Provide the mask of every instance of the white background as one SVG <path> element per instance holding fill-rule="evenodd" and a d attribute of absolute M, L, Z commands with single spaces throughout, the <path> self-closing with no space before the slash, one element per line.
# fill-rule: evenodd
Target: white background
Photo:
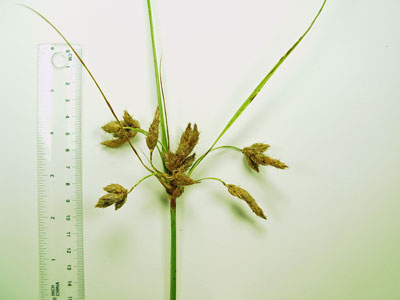
<path fill-rule="evenodd" d="M 268 153 L 290 165 L 286 171 L 265 168 L 258 174 L 248 169 L 240 153 L 230 151 L 209 156 L 192 176 L 196 177 L 215 176 L 248 189 L 268 215 L 268 221 L 256 218 L 244 203 L 230 196 L 220 184 L 208 181 L 188 189 L 178 203 L 178 298 L 184 300 L 210 299 L 251 300 L 333 299 L 394 300 L 400 298 L 399 188 L 400 168 L 399 69 L 400 28 L 398 18 L 400 1 L 330 0 L 311 32 L 277 72 L 220 143 L 243 147 L 259 141 L 272 145 Z M 305 30 L 322 4 L 321 0 L 242 0 L 165 1 L 153 0 L 158 53 L 163 55 L 163 73 L 172 141 L 175 145 L 188 122 L 196 122 L 201 132 L 197 153 L 204 153 L 235 111 L 268 71 Z M 107 137 L 99 127 L 112 118 L 95 86 L 84 74 L 84 225 L 86 298 L 90 300 L 121 299 L 168 299 L 169 251 L 169 211 L 157 182 L 149 179 L 130 195 L 128 202 L 120 211 L 93 208 L 104 186 L 115 181 L 128 187 L 146 174 L 128 147 L 115 151 L 104 149 L 99 143 Z M 0 299 L 13 300 L 38 299 L 38 267 L 36 177 L 36 64 L 38 43 L 63 42 L 47 24 L 31 12 L 9 1 L 0 0 L 0 79 L 2 144 L 1 148 L 0 247 Z M 119 115 L 127 108 L 147 129 L 157 105 L 146 6 L 144 0 L 62 1 L 34 0 L 24 2 L 47 16 L 71 41 L 82 45 L 86 61 Z M 142 138 L 135 142 L 138 148 L 147 149 Z"/>

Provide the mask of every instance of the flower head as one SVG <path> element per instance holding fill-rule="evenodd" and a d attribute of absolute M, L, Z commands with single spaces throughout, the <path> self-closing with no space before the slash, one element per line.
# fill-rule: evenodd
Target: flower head
<path fill-rule="evenodd" d="M 231 184 L 224 184 L 227 188 L 229 193 L 234 196 L 245 201 L 254 213 L 258 216 L 264 219 L 266 219 L 266 217 L 263 211 L 258 205 L 253 197 L 244 189 L 238 186 Z"/>
<path fill-rule="evenodd" d="M 276 168 L 283 169 L 287 168 L 288 166 L 279 160 L 278 159 L 274 159 L 268 156 L 264 155 L 264 153 L 270 146 L 266 144 L 260 143 L 256 143 L 248 147 L 242 148 L 242 152 L 245 156 L 247 160 L 248 165 L 253 169 L 258 172 L 259 172 L 259 165 L 267 166 L 268 165 L 272 166 Z"/>
<path fill-rule="evenodd" d="M 147 135 L 146 139 L 146 143 L 151 152 L 153 151 L 157 144 L 158 139 L 159 135 L 160 116 L 160 112 L 158 107 L 157 107 L 153 121 L 151 125 L 150 125 L 148 137 Z"/>
<path fill-rule="evenodd" d="M 125 203 L 127 199 L 127 196 L 128 192 L 125 188 L 118 184 L 111 184 L 104 187 L 104 190 L 108 193 L 100 198 L 95 207 L 104 208 L 110 206 L 114 204 L 115 206 L 115 210 L 117 210 L 122 207 Z"/>
<path fill-rule="evenodd" d="M 192 129 L 190 122 L 181 136 L 179 145 L 175 153 L 171 152 L 163 153 L 163 159 L 165 163 L 166 168 L 171 172 L 179 169 L 179 172 L 186 172 L 193 162 L 194 162 L 195 156 L 193 153 L 190 157 L 189 155 L 193 150 L 197 143 L 199 139 L 199 132 L 195 123 Z"/>
<path fill-rule="evenodd" d="M 133 128 L 140 128 L 140 123 L 136 120 L 134 120 L 130 114 L 126 111 L 124 111 L 123 120 L 119 122 L 115 121 L 110 121 L 101 128 L 106 132 L 112 134 L 115 139 L 103 141 L 102 144 L 108 147 L 116 148 L 122 145 L 128 141 L 128 139 L 131 139 L 135 137 L 137 133 Z M 128 128 L 122 128 L 126 126 Z"/>

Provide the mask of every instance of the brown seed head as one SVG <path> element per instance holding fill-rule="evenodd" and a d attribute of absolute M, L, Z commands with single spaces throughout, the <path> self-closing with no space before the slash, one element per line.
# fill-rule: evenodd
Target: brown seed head
<path fill-rule="evenodd" d="M 110 206 L 114 204 L 115 206 L 115 210 L 117 210 L 123 206 L 126 202 L 127 198 L 127 191 L 125 188 L 118 184 L 111 184 L 103 188 L 108 193 L 100 198 L 95 207 L 104 208 Z"/>
<path fill-rule="evenodd" d="M 139 122 L 131 117 L 127 111 L 124 111 L 123 119 L 120 124 L 116 121 L 109 122 L 102 127 L 103 130 L 108 133 L 111 133 L 115 139 L 113 140 L 108 140 L 101 143 L 107 147 L 116 148 L 122 145 L 130 139 L 136 136 L 137 132 L 134 130 L 120 128 L 123 127 L 140 128 Z"/>
<path fill-rule="evenodd" d="M 171 195 L 172 198 L 176 199 L 181 196 L 184 192 L 184 186 L 179 186 L 175 188 Z"/>
<path fill-rule="evenodd" d="M 127 127 L 140 128 L 140 124 L 139 121 L 135 120 L 126 110 L 124 112 L 123 119 Z"/>
<path fill-rule="evenodd" d="M 151 125 L 150 125 L 148 137 L 147 135 L 146 139 L 146 143 L 151 152 L 152 151 L 153 151 L 157 144 L 158 139 L 159 135 L 160 114 L 159 108 L 157 107 L 153 121 Z"/>
<path fill-rule="evenodd" d="M 256 143 L 252 145 L 253 146 L 242 148 L 242 152 L 245 156 L 248 164 L 251 168 L 258 172 L 259 172 L 259 165 L 267 166 L 268 165 L 281 169 L 283 169 L 287 168 L 287 165 L 276 159 L 273 159 L 263 154 L 270 146 L 266 144 L 258 143 Z"/>
<path fill-rule="evenodd" d="M 121 128 L 117 121 L 111 121 L 109 122 L 103 126 L 102 127 L 102 128 L 105 132 L 113 134 L 118 132 Z"/>
<path fill-rule="evenodd" d="M 169 171 L 172 171 L 178 168 L 179 166 L 178 158 L 177 157 L 174 153 L 170 152 L 166 153 L 162 153 L 163 158 L 164 162 L 164 163 L 166 167 Z"/>
<path fill-rule="evenodd" d="M 126 138 L 118 138 L 118 139 L 102 141 L 104 142 L 100 143 L 106 146 L 112 148 L 116 148 L 124 144 L 127 140 Z"/>
<path fill-rule="evenodd" d="M 199 137 L 199 132 L 196 123 L 193 128 L 192 130 L 192 128 L 190 122 L 187 127 L 181 136 L 177 151 L 176 152 L 177 157 L 182 161 L 192 152 L 198 141 Z"/>
<path fill-rule="evenodd" d="M 195 153 L 194 153 L 188 157 L 184 160 L 182 164 L 177 170 L 178 172 L 185 173 L 192 165 L 195 159 Z"/>
<path fill-rule="evenodd" d="M 175 186 L 184 186 L 200 183 L 199 181 L 196 181 L 191 178 L 185 174 L 183 173 L 178 172 L 174 172 L 171 179 L 171 184 L 173 184 Z"/>
<path fill-rule="evenodd" d="M 260 217 L 266 219 L 266 217 L 263 211 L 258 205 L 253 197 L 244 189 L 238 186 L 230 184 L 228 184 L 224 185 L 228 188 L 228 192 L 232 195 L 241 199 L 245 201 L 255 214 Z"/>
<path fill-rule="evenodd" d="M 254 151 L 256 152 L 260 152 L 262 153 L 266 151 L 270 146 L 270 145 L 262 143 L 255 143 L 248 148 L 250 148 Z"/>
<path fill-rule="evenodd" d="M 186 172 L 190 167 L 193 163 L 195 158 L 195 153 L 188 157 L 188 156 L 193 150 L 197 143 L 199 138 L 199 132 L 196 123 L 192 129 L 190 122 L 187 127 L 181 136 L 179 145 L 175 153 L 170 152 L 167 154 L 162 154 L 165 165 L 167 169 L 171 172 L 176 170 L 182 173 Z"/>
<path fill-rule="evenodd" d="M 285 169 L 289 167 L 284 163 L 277 159 L 274 159 L 264 155 L 255 155 L 255 160 L 261 165 L 268 166 L 266 165 L 272 166 L 279 169 Z"/>
<path fill-rule="evenodd" d="M 111 193 L 119 194 L 122 193 L 126 193 L 127 191 L 124 187 L 118 184 L 110 184 L 103 188 L 106 192 Z"/>

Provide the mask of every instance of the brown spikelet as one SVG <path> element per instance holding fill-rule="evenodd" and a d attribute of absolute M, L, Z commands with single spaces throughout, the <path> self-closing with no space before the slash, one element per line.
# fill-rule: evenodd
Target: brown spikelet
<path fill-rule="evenodd" d="M 274 168 L 285 169 L 289 167 L 284 163 L 277 159 L 274 159 L 264 155 L 260 157 L 259 158 L 257 154 L 256 157 L 256 158 L 259 164 L 266 166 L 269 165 L 274 167 L 276 167 Z"/>
<path fill-rule="evenodd" d="M 104 190 L 105 191 L 109 193 L 119 194 L 122 193 L 126 193 L 126 189 L 122 186 L 118 184 L 110 184 L 103 188 Z"/>
<path fill-rule="evenodd" d="M 193 130 L 190 123 L 187 126 L 187 127 L 181 136 L 177 151 L 176 152 L 177 157 L 182 161 L 192 152 L 198 141 L 199 137 L 199 132 L 196 123 L 193 128 Z"/>
<path fill-rule="evenodd" d="M 106 194 L 100 198 L 95 206 L 95 207 L 100 208 L 104 208 L 113 205 L 117 200 L 117 196 L 113 194 Z"/>
<path fill-rule="evenodd" d="M 117 121 L 111 121 L 109 122 L 103 126 L 102 127 L 103 130 L 108 133 L 112 133 L 113 134 L 118 132 L 121 128 Z"/>
<path fill-rule="evenodd" d="M 127 127 L 140 128 L 140 124 L 139 121 L 135 120 L 126 110 L 124 112 L 123 119 Z"/>
<path fill-rule="evenodd" d="M 270 145 L 262 143 L 255 143 L 249 147 L 256 152 L 260 152 L 262 153 L 266 151 L 270 146 Z"/>
<path fill-rule="evenodd" d="M 192 165 L 195 159 L 195 153 L 193 153 L 193 154 L 186 158 L 183 162 L 181 166 L 178 169 L 177 168 L 178 172 L 185 173 Z"/>
<path fill-rule="evenodd" d="M 172 171 L 178 168 L 179 166 L 178 158 L 177 157 L 174 153 L 170 152 L 166 153 L 162 153 L 163 158 L 164 162 L 164 163 L 166 167 L 169 171 Z"/>
<path fill-rule="evenodd" d="M 106 146 L 111 148 L 115 148 L 119 147 L 124 144 L 127 140 L 127 139 L 123 137 L 124 138 L 120 138 L 112 140 L 107 140 L 100 143 Z"/>
<path fill-rule="evenodd" d="M 162 155 L 164 163 L 166 167 L 170 172 L 175 171 L 179 171 L 181 174 L 187 171 L 193 163 L 195 158 L 195 154 L 189 155 L 193 150 L 197 143 L 199 138 L 199 132 L 196 123 L 192 129 L 190 122 L 181 136 L 179 145 L 175 153 L 170 152 L 167 154 L 163 153 Z"/>
<path fill-rule="evenodd" d="M 126 130 L 125 130 L 125 134 L 123 134 L 124 137 L 126 133 L 126 135 L 127 135 L 129 139 L 131 139 L 137 135 L 137 131 L 128 129 Z M 133 127 L 136 128 L 140 128 L 138 127 Z"/>
<path fill-rule="evenodd" d="M 108 133 L 111 133 L 115 139 L 113 140 L 108 140 L 101 143 L 107 147 L 116 148 L 122 145 L 130 139 L 131 139 L 137 135 L 136 131 L 128 128 L 126 130 L 122 127 L 139 128 L 141 127 L 138 121 L 133 119 L 130 114 L 126 111 L 124 111 L 123 120 L 118 123 L 117 121 L 113 121 L 109 122 L 102 127 L 103 130 Z"/>
<path fill-rule="evenodd" d="M 117 210 L 121 208 L 126 202 L 127 200 L 127 196 L 126 196 L 120 200 L 116 202 L 115 203 L 115 210 Z"/>
<path fill-rule="evenodd" d="M 148 137 L 147 135 L 146 139 L 146 143 L 150 151 L 153 151 L 157 144 L 158 139 L 159 135 L 160 114 L 159 108 L 157 107 L 153 121 L 151 125 L 150 125 Z"/>
<path fill-rule="evenodd" d="M 266 217 L 263 211 L 258 205 L 253 197 L 244 189 L 238 186 L 230 184 L 225 184 L 230 194 L 241 199 L 245 201 L 255 214 L 260 217 L 266 219 Z"/>
<path fill-rule="evenodd" d="M 100 198 L 95 207 L 104 208 L 110 206 L 114 204 L 115 206 L 115 210 L 117 210 L 123 206 L 126 202 L 127 198 L 127 191 L 125 188 L 118 184 L 111 184 L 104 187 L 104 190 L 108 193 Z"/>
<path fill-rule="evenodd" d="M 184 192 L 184 186 L 177 186 L 179 187 L 175 188 L 171 195 L 172 198 L 176 199 L 181 196 Z"/>
<path fill-rule="evenodd" d="M 257 163 L 251 159 L 249 158 L 251 157 L 246 156 L 246 159 L 249 166 L 257 172 L 259 172 L 259 170 L 258 163 Z"/>
<path fill-rule="evenodd" d="M 198 181 L 196 181 L 191 178 L 185 174 L 183 173 L 178 172 L 174 172 L 172 176 L 171 184 L 175 185 L 176 186 L 185 186 L 195 184 L 200 182 Z"/>
<path fill-rule="evenodd" d="M 248 147 L 246 147 L 242 149 L 242 153 L 245 155 L 248 165 L 253 169 L 258 172 L 259 172 L 259 165 L 267 166 L 268 165 L 281 169 L 283 169 L 287 168 L 287 165 L 280 161 L 276 159 L 273 159 L 265 155 L 264 154 L 264 153 L 270 146 L 266 144 L 260 143 L 256 143 Z"/>

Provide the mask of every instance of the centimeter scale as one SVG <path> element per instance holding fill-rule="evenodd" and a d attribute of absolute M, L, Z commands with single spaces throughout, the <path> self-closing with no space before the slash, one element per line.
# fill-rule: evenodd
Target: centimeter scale
<path fill-rule="evenodd" d="M 40 300 L 83 300 L 84 298 L 82 204 L 82 132 L 82 65 L 66 44 L 40 44 L 38 50 L 38 133 L 37 137 L 38 153 L 38 208 L 39 230 L 40 296 Z M 76 47 L 77 52 L 81 56 L 81 49 Z"/>

